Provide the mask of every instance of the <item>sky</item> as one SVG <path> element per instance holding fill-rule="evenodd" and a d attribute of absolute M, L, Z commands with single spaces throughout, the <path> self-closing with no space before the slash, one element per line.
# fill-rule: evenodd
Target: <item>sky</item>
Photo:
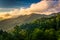
<path fill-rule="evenodd" d="M 36 3 L 42 1 L 40 0 L 0 0 L 0 12 L 1 12 L 9 11 L 15 8 L 19 8 L 23 7 L 27 8 L 28 7 L 33 3 Z M 53 0 L 56 1 L 58 0 Z M 47 0 L 47 1 L 48 1 L 49 0 Z M 3 10 L 3 8 L 4 8 L 4 9 Z M 7 9 L 6 10 L 6 8 L 7 8 Z"/>
<path fill-rule="evenodd" d="M 52 13 L 60 12 L 60 0 L 0 0 L 0 17 L 7 17 L 6 14 L 9 14 L 9 18 L 14 16 L 27 15 L 34 13 L 40 14 L 44 14 L 48 15 Z"/>
<path fill-rule="evenodd" d="M 33 3 L 36 3 L 40 1 L 41 0 L 0 0 L 0 7 L 3 8 L 11 8 L 18 7 L 27 6 Z"/>
<path fill-rule="evenodd" d="M 15 8 L 27 7 L 25 8 L 29 7 L 32 3 L 36 3 L 40 1 L 41 0 L 0 0 L 0 12 L 5 11 L 9 11 L 14 8 Z M 10 9 L 5 9 L 8 8 Z M 4 9 L 3 10 L 3 8 L 4 8 Z"/>
<path fill-rule="evenodd" d="M 42 1 L 40 0 L 0 0 L 0 8 L 15 8 L 22 7 L 26 7 L 32 4 L 32 3 L 36 3 Z M 56 1 L 58 0 L 53 0 Z M 47 1 L 48 1 L 49 0 L 47 0 Z"/>

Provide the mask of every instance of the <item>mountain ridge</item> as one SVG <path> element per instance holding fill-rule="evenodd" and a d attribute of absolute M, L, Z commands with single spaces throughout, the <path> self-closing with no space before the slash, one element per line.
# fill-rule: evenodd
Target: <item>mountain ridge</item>
<path fill-rule="evenodd" d="M 57 15 L 54 15 L 58 13 L 55 13 L 50 15 L 38 14 L 33 14 L 35 13 L 28 15 L 22 15 L 18 17 L 14 18 L 7 19 L 2 21 L 0 21 L 0 29 L 5 30 L 12 30 L 10 29 L 16 26 L 16 25 L 20 25 L 24 23 L 27 23 L 33 20 L 46 17 L 55 16 Z"/>

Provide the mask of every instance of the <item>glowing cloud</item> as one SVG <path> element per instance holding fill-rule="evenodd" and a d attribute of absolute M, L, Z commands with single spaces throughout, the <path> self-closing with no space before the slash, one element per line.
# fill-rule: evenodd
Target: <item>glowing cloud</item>
<path fill-rule="evenodd" d="M 8 13 L 9 15 L 10 13 L 9 18 L 12 17 L 23 15 L 28 15 L 32 13 L 43 14 L 49 15 L 49 14 L 53 13 L 60 12 L 60 0 L 57 1 L 53 0 L 43 0 L 40 2 L 32 4 L 29 8 L 23 8 L 11 10 L 10 12 L 3 12 L 0 13 L 0 17 L 5 16 L 3 17 L 7 17 L 6 14 Z M 4 13 L 4 14 L 3 15 L 3 13 Z"/>

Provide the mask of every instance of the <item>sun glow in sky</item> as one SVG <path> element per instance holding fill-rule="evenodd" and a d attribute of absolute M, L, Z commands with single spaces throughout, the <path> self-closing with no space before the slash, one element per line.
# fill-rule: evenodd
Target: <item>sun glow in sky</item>
<path fill-rule="evenodd" d="M 36 0 L 31 1 L 33 0 L 0 0 L 0 17 L 7 18 L 9 18 L 22 15 L 28 15 L 32 13 L 43 14 L 49 15 L 49 14 L 53 13 L 60 12 L 60 0 L 41 0 L 43 1 L 39 0 L 35 1 Z"/>

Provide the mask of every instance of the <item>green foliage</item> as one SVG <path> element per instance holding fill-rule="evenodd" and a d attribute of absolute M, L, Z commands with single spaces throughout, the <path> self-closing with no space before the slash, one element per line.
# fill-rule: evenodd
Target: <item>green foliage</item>
<path fill-rule="evenodd" d="M 55 14 L 57 15 L 52 17 L 46 18 L 37 19 L 29 23 L 23 24 L 19 26 L 14 27 L 14 31 L 11 32 L 13 33 L 10 33 L 0 30 L 0 40 L 60 40 L 60 13 L 59 15 Z"/>

